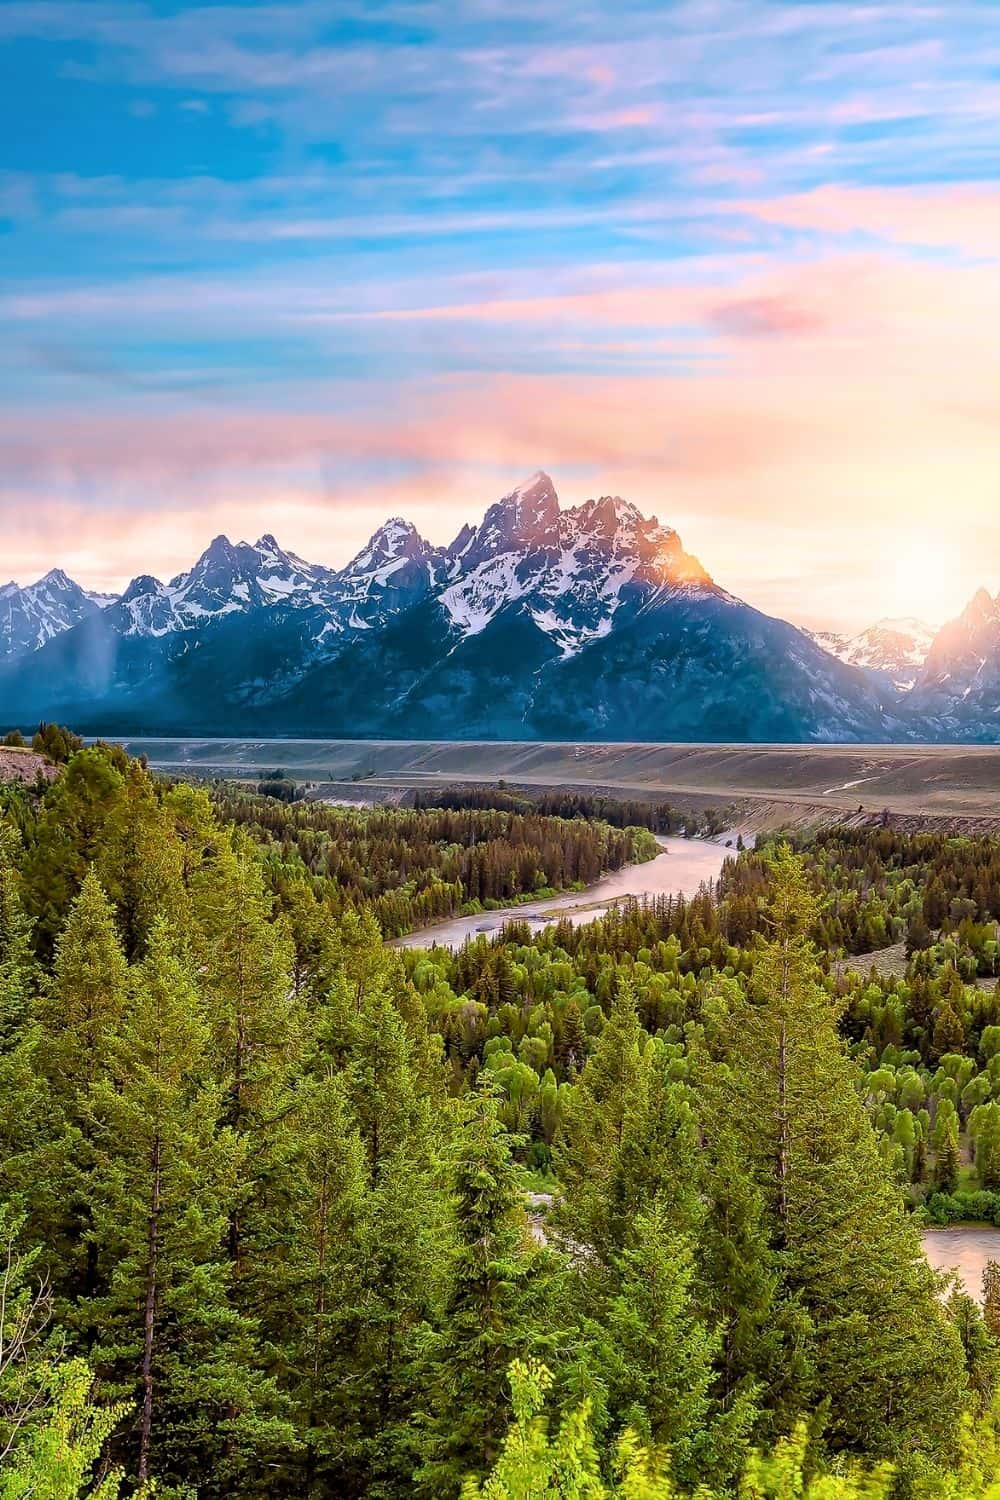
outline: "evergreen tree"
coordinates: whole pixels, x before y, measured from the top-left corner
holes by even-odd
[[[414,1071],[412,1045],[402,1019],[379,981],[373,978],[351,996],[348,1016],[342,1016],[343,994],[332,1007],[338,1017],[324,1028],[339,1034],[345,1047],[344,1079],[365,1155],[367,1197],[361,1292],[366,1315],[358,1334],[354,1394],[362,1425],[356,1458],[375,1496],[393,1496],[415,1468],[420,1458],[413,1414],[423,1396],[419,1384],[419,1355],[425,1325],[438,1322],[444,1285],[449,1201],[440,1161],[444,1119],[433,1123],[429,1096],[419,1088],[420,1074]]]
[[[128,969],[115,926],[113,910],[93,868],[86,875],[56,944],[52,978],[42,1005],[42,1020],[45,1033],[45,1062],[56,1096],[65,1103],[84,1092],[100,1076],[126,1005]]]
[[[947,1301],[948,1314],[961,1340],[970,1389],[978,1412],[990,1410],[1000,1375],[1000,1348],[976,1302],[956,1285]]]
[[[289,1477],[295,1493],[309,1496],[351,1491],[364,1418],[354,1399],[355,1351],[366,1314],[364,1295],[364,1254],[378,1226],[370,1225],[364,1150],[350,1114],[343,1079],[329,1069],[319,1077],[306,1080],[300,1088],[296,1119],[297,1143],[287,1187],[287,1232],[271,1247],[268,1261],[269,1294],[262,1313],[262,1331],[272,1346],[280,1350],[280,1365],[301,1441],[301,1454]]]
[[[721,1343],[719,1332],[708,1327],[698,1313],[696,1301],[696,1266],[692,1236],[672,1228],[671,1217],[659,1203],[639,1212],[630,1228],[627,1245],[615,1259],[616,1289],[590,1335],[587,1363],[602,1387],[613,1431],[631,1428],[648,1444],[669,1455],[669,1468],[680,1483],[693,1486],[709,1478],[730,1478],[738,1468],[742,1446],[755,1412],[745,1392],[729,1402],[724,1412],[716,1408],[712,1395]]]
[[[91,1239],[106,1270],[107,1290],[83,1305],[82,1317],[96,1339],[90,1356],[106,1385],[138,1411],[135,1433],[124,1442],[130,1469],[140,1483],[155,1475],[169,1483],[198,1483],[202,1494],[224,1494],[240,1488],[263,1443],[285,1434],[267,1420],[267,1396],[257,1375],[252,1327],[228,1306],[229,1264],[221,1246],[238,1183],[244,1147],[231,1128],[219,1126],[223,1096],[208,1067],[209,1032],[190,973],[178,954],[176,937],[159,918],[151,930],[148,956],[136,972],[128,1008],[112,1047],[107,1076],[93,1084],[88,1103],[95,1158]]]
[[[995,1338],[1000,1339],[1000,1262],[989,1258],[984,1268],[982,1278],[982,1293],[983,1315],[987,1328]]]
[[[652,1063],[652,1048],[639,1022],[634,988],[624,983],[618,989],[596,1047],[566,1102],[561,1134],[554,1151],[554,1170],[565,1191],[553,1219],[556,1228],[576,1244],[583,1244],[605,1265],[624,1241],[624,1228],[633,1208],[614,1187],[625,1143],[641,1131],[646,1120]]]
[[[21,848],[16,830],[0,816],[0,1194],[12,1193],[24,1176],[23,1158],[52,1129],[51,1112],[43,1079],[39,1075],[39,1031],[37,1023],[37,991],[40,976],[31,951],[31,923],[22,905],[16,860]]]
[[[35,922],[34,936],[39,955],[48,960],[90,866],[99,853],[106,822],[121,793],[123,777],[105,748],[94,746],[75,753],[66,769],[48,788],[24,865],[25,907]]]
[[[23,1189],[35,1230],[45,1241],[56,1288],[60,1294],[93,1296],[98,1289],[96,1244],[91,1240],[93,1141],[88,1105],[89,1089],[106,1074],[116,1037],[126,1011],[128,994],[128,967],[117,936],[113,912],[93,868],[86,875],[56,943],[53,970],[40,1002],[40,1033],[36,1056],[45,1070],[52,1107],[48,1130],[23,1163]]]
[[[115,907],[117,924],[126,957],[132,962],[143,955],[154,920],[159,917],[170,921],[178,931],[185,931],[190,920],[182,877],[183,859],[179,841],[172,837],[172,821],[159,803],[151,777],[137,761],[129,761],[122,786],[102,830],[96,866],[101,883]]]
[[[196,946],[202,969],[202,987],[211,1029],[215,1076],[225,1087],[222,1119],[235,1133],[244,1151],[244,1180],[231,1209],[227,1239],[233,1263],[236,1293],[248,1307],[254,1294],[241,1283],[254,1272],[253,1242],[274,1240],[273,1214],[280,1213],[281,1184],[292,1146],[288,1128],[296,1070],[302,1047],[301,1015],[291,990],[291,945],[282,926],[272,921],[271,903],[265,891],[258,861],[250,850],[235,850],[223,839],[214,858],[205,862],[192,876],[192,903],[198,928]]]
[[[807,1315],[783,1292],[779,1260],[770,1243],[770,1229],[763,1193],[749,1173],[727,1120],[712,1120],[706,1145],[705,1184],[707,1207],[697,1246],[699,1299],[705,1316],[719,1329],[720,1347],[715,1363],[713,1394],[723,1412],[753,1401],[759,1413],[755,1431],[768,1439],[789,1426],[801,1410],[800,1400],[809,1369],[805,1348],[810,1325]]]
[[[469,1105],[454,1154],[456,1248],[453,1252],[441,1329],[425,1357],[421,1381],[430,1414],[423,1441],[424,1461],[416,1476],[418,1489],[429,1496],[457,1493],[464,1476],[495,1462],[506,1423],[506,1378],[511,1359],[525,1357],[553,1339],[547,1267],[550,1257],[533,1242],[508,1136],[499,1121],[495,1101],[482,1092]]]
[[[953,1433],[964,1386],[961,1351],[935,1295],[934,1282],[914,1230],[885,1171],[836,1026],[836,1012],[820,981],[809,937],[816,909],[799,864],[787,851],[777,856],[773,872],[772,935],[755,956],[750,993],[722,1027],[722,1055],[715,1073],[716,1109],[727,1115],[737,1133],[746,1166],[763,1195],[786,1294],[796,1300],[812,1320],[810,1382],[801,1394],[811,1406],[828,1405],[828,1440],[835,1446],[879,1455],[902,1451],[912,1441],[948,1443]]]

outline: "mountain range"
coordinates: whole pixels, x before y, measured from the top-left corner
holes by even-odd
[[[90,594],[56,569],[28,588],[0,588],[0,702],[5,723],[56,717],[83,731],[113,733],[318,735],[344,737],[793,741],[996,740],[1000,726],[1000,600],[981,590],[960,617],[936,633],[916,620],[883,621],[855,638],[808,632],[754,609],[715,582],[674,531],[621,498],[605,496],[562,510],[550,477],[540,472],[489,507],[479,526],[466,525],[448,547],[431,547],[405,519],[393,518],[341,570],[307,562],[265,535],[253,545],[217,537],[190,570],[166,582],[141,574],[119,597]]]

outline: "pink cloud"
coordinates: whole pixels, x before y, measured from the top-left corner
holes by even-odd
[[[451,323],[504,322],[543,347],[575,341],[629,354],[684,347],[672,330],[701,326],[707,358],[696,374],[468,373],[417,384],[376,385],[365,399],[343,385],[314,386],[296,412],[208,404],[6,413],[0,417],[0,506],[9,543],[7,568],[26,578],[57,561],[89,582],[106,586],[140,569],[177,572],[217,529],[252,537],[268,529],[306,556],[343,563],[385,515],[403,510],[440,543],[520,477],[541,465],[550,469],[566,502],[607,491],[623,493],[675,524],[719,580],[767,608],[794,614],[805,577],[817,613],[862,625],[873,598],[917,609],[893,571],[899,538],[956,539],[961,555],[928,608],[943,617],[980,583],[1000,585],[990,559],[1000,558],[1000,519],[996,505],[1000,420],[991,392],[1000,390],[1000,280],[991,266],[946,266],[868,253],[780,267],[755,265],[740,279],[719,266],[707,284],[621,285],[565,297],[520,298],[392,314]]]
[[[720,302],[709,314],[710,320],[723,334],[739,339],[753,339],[779,337],[794,337],[816,334],[825,327],[824,320],[818,312],[786,297],[773,296],[742,297]]]
[[[805,193],[773,199],[746,199],[732,205],[733,210],[766,222],[837,235],[869,233],[894,242],[959,248],[996,257],[1000,252],[1000,189],[976,184],[959,184],[933,188],[886,188],[828,185]]]

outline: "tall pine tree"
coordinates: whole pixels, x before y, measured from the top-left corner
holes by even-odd
[[[108,1072],[92,1086],[87,1104],[94,1157],[91,1236],[105,1274],[106,1291],[83,1304],[80,1320],[93,1331],[91,1359],[106,1385],[135,1411],[134,1430],[122,1437],[129,1470],[140,1483],[155,1475],[165,1482],[199,1484],[199,1494],[221,1494],[238,1490],[255,1470],[261,1449],[288,1439],[282,1425],[270,1420],[274,1399],[258,1375],[253,1327],[228,1304],[231,1267],[223,1247],[230,1210],[239,1185],[244,1145],[230,1127],[220,1125],[223,1096],[209,1069],[210,1034],[189,969],[178,954],[176,937],[162,920],[155,921],[150,935],[148,956],[133,976],[130,1004],[112,1046]]]
[[[837,1026],[837,1010],[820,982],[810,936],[816,908],[798,861],[785,850],[775,859],[769,937],[756,952],[747,999],[735,1005],[721,1029],[720,1059],[711,1084],[715,1111],[728,1119],[742,1154],[742,1165],[763,1196],[783,1291],[810,1319],[809,1371],[799,1399],[827,1411],[827,1437],[832,1446],[890,1456],[915,1443],[950,1442],[963,1396],[964,1376],[960,1346],[935,1295],[935,1280],[921,1252],[919,1238],[884,1167]]]
[[[532,1236],[509,1139],[498,1118],[496,1103],[482,1092],[468,1104],[453,1155],[456,1243],[452,1255],[441,1327],[426,1353],[421,1381],[429,1415],[423,1440],[424,1460],[416,1476],[418,1491],[432,1497],[458,1491],[465,1476],[495,1462],[507,1419],[506,1380],[510,1361],[541,1352],[553,1342],[552,1256],[539,1248]]]

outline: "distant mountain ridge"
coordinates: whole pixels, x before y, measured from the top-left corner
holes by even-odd
[[[933,627],[913,616],[899,619],[885,618],[855,636],[846,636],[830,632],[807,632],[821,646],[839,659],[866,671],[884,686],[900,694],[908,692],[913,686],[932,646],[936,633]]]
[[[52,569],[33,585],[22,588],[12,581],[0,588],[0,659],[37,650],[49,640],[101,609],[113,596],[90,595],[59,569]]]
[[[448,547],[433,547],[402,517],[389,519],[343,569],[306,562],[266,533],[253,545],[217,536],[191,569],[164,583],[149,575],[137,576],[119,598],[93,597],[56,570],[28,589],[0,588],[0,698],[11,721],[55,716],[99,733],[307,734],[363,737],[881,741],[910,738],[995,738],[1000,716],[1000,605],[985,593],[935,637],[920,621],[883,621],[852,640],[807,632],[758,611],[717,584],[672,528],[617,496],[603,496],[563,510],[550,477],[540,471],[489,507],[478,526],[466,525]]]

